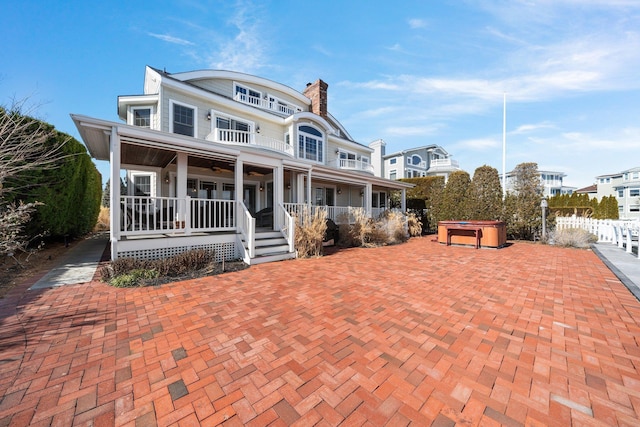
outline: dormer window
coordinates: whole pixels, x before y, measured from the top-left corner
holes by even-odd
[[[258,91],[252,89],[235,83],[235,89],[234,91],[236,100],[245,103],[256,105],[260,105],[261,101],[262,94]]]
[[[132,108],[133,120],[133,125],[146,128],[151,128],[151,107],[144,107],[142,108]]]
[[[302,125],[298,127],[298,137],[299,141],[298,152],[298,157],[305,159],[321,163],[323,162],[324,143],[323,138],[323,134],[317,129],[308,125]]]

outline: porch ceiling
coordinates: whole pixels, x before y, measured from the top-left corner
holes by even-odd
[[[176,152],[174,151],[160,149],[130,144],[122,144],[121,149],[121,162],[125,164],[139,165],[165,168],[176,157]]]

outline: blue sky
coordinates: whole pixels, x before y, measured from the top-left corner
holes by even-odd
[[[199,69],[228,69],[262,76],[302,91],[306,84],[320,78],[329,84],[329,109],[357,141],[366,144],[381,137],[387,144],[387,153],[429,144],[442,145],[471,176],[477,167],[487,164],[502,172],[503,93],[507,100],[507,171],[523,162],[537,162],[540,169],[566,172],[565,185],[583,187],[592,184],[595,176],[640,166],[640,0],[570,0],[344,1],[245,1],[63,2],[26,0],[21,2],[4,2],[0,7],[0,105],[28,97],[38,116],[79,139],[69,114],[74,113],[117,121],[117,96],[141,94],[145,64],[175,73]],[[107,164],[97,163],[106,181]]]

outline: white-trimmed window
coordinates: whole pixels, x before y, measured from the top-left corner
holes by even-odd
[[[640,189],[629,189],[629,197],[636,197],[640,196]]]
[[[288,115],[291,115],[302,111],[302,108],[296,105],[291,104],[269,93],[265,98],[267,98],[269,102],[269,109],[281,113]]]
[[[172,100],[170,102],[170,132],[193,137],[196,136],[196,120],[197,108],[186,104],[179,103]]]
[[[389,179],[392,180],[396,180],[397,178],[397,171],[395,170],[390,170],[389,175]]]
[[[372,197],[371,206],[372,208],[376,208],[385,209],[386,207],[386,192],[374,192],[376,191],[372,192]]]
[[[153,112],[152,107],[146,106],[142,106],[138,107],[131,107],[131,123],[135,126],[147,128],[151,128],[151,120]]]
[[[389,164],[393,165],[396,164],[397,159],[396,158],[392,158],[389,160]]]
[[[234,95],[235,99],[239,101],[244,103],[256,105],[260,105],[262,96],[261,92],[255,90],[247,86],[242,85],[238,83],[234,83]]]
[[[623,198],[624,196],[624,190],[618,190],[618,198]]]
[[[129,193],[130,195],[137,196],[144,196],[149,197],[155,194],[153,190],[153,178],[154,174],[146,172],[140,173],[141,172],[131,173],[131,179],[133,184],[132,188]]]
[[[224,142],[247,143],[251,143],[251,133],[253,133],[255,128],[255,123],[238,117],[212,110],[212,120],[216,129],[217,134],[216,137],[218,141]]]
[[[317,129],[309,125],[300,125],[298,128],[298,138],[299,142],[298,149],[298,154],[300,158],[321,163],[323,162],[324,144],[323,134]]]

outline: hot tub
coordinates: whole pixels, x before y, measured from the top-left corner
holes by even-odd
[[[473,221],[442,221],[438,222],[438,242],[445,244],[470,245],[478,247],[486,247],[499,248],[506,245],[506,224],[502,221],[485,221],[475,220]]]

